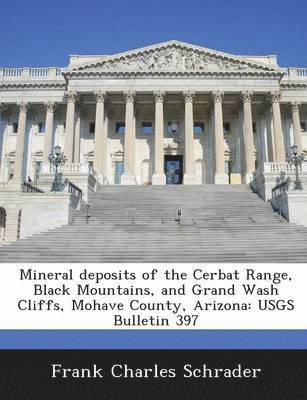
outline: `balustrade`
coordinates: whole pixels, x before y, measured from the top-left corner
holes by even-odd
[[[45,68],[0,68],[0,80],[9,80],[16,79],[20,80],[25,79],[23,80],[32,79],[63,79],[62,74],[63,69],[52,67],[47,67]]]
[[[291,165],[286,162],[264,162],[263,165],[263,172],[270,173],[278,173],[282,172],[291,173],[295,173],[295,166]],[[303,163],[301,166],[301,172],[307,172],[307,163]]]
[[[72,163],[66,162],[63,167],[59,167],[60,172],[64,174],[86,174],[90,172],[91,172],[90,166],[86,163]],[[41,169],[41,173],[46,174],[55,172],[55,167],[52,165],[48,163],[43,163]]]
[[[288,79],[307,79],[307,68],[300,68],[292,67],[286,69],[286,74],[285,74]]]

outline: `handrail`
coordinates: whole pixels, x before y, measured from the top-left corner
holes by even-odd
[[[277,185],[273,188],[272,189],[272,197],[276,197],[276,196],[286,192],[288,191],[290,187],[290,183],[291,181],[289,177],[288,178]],[[276,194],[278,190],[279,192],[280,193]]]
[[[66,178],[64,182],[67,192],[72,194],[76,196],[77,197],[82,198],[83,194],[82,190],[77,186],[67,179]]]
[[[22,192],[27,193],[43,193],[45,192],[36,185],[38,184],[34,184],[30,182],[27,182],[23,181],[21,187]]]

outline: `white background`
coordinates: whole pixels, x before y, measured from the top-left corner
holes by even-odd
[[[93,281],[79,281],[79,275],[85,268],[93,272],[113,272],[126,269],[140,274],[146,271],[150,272],[154,269],[158,269],[159,273],[154,281],[146,281],[139,279],[132,281],[103,281],[99,284],[111,287],[120,284],[124,286],[150,287],[156,293],[155,297],[149,296],[136,297],[122,296],[95,296],[96,301],[109,303],[120,302],[128,305],[132,297],[146,303],[154,301],[159,302],[172,301],[185,303],[186,314],[199,314],[197,326],[176,326],[176,317],[170,312],[147,312],[131,311],[127,308],[122,314],[128,318],[132,313],[139,314],[143,317],[153,316],[168,317],[171,325],[167,327],[144,326],[139,329],[271,329],[307,329],[307,264],[180,264],[66,264],[0,264],[0,329],[134,329],[139,328],[134,326],[113,327],[113,314],[119,314],[119,311],[70,311],[72,299],[85,298],[87,302],[93,299],[89,296],[33,296],[33,283],[46,284],[50,287],[56,287],[64,283],[73,288],[79,283],[87,283],[97,286]],[[235,269],[243,271],[247,268],[254,268],[259,272],[286,272],[291,274],[292,280],[283,282],[276,286],[280,291],[279,298],[268,296],[245,296],[240,289],[238,295],[225,297],[217,296],[164,296],[160,294],[162,287],[180,287],[184,282],[188,291],[194,283],[209,287],[228,287],[234,282],[239,289],[244,280],[236,281],[210,281],[206,280],[196,281],[189,279],[185,281],[165,281],[163,271],[167,268],[173,268],[177,271],[191,273],[194,268],[201,268],[205,271],[214,272],[220,268],[226,272],[231,272]],[[20,281],[20,268],[46,272],[63,272],[73,268],[74,281]],[[192,311],[194,305],[197,300],[204,302],[227,302],[249,302],[256,307],[254,311]],[[60,302],[65,308],[65,312],[43,311],[20,311],[17,307],[17,301],[24,298],[38,301],[43,298],[47,300],[51,298]],[[295,305],[295,311],[259,311],[257,306],[259,298],[266,299],[294,299]],[[261,287],[268,286],[272,282],[262,281],[249,281]]]

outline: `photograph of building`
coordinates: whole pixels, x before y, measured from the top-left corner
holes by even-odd
[[[280,68],[276,55],[234,55],[178,41],[165,42],[113,55],[72,55],[66,68],[0,68],[0,145],[1,157],[0,174],[1,260],[23,258],[29,253],[29,259],[62,260],[66,250],[69,261],[73,260],[76,249],[85,244],[84,255],[93,257],[93,261],[113,261],[131,256],[131,261],[162,260],[212,260],[220,254],[223,261],[254,259],[288,261],[295,253],[297,262],[306,260],[307,216],[307,193],[302,190],[293,190],[296,178],[295,166],[286,157],[294,152],[299,159],[298,169],[301,188],[307,187],[307,167],[301,155],[307,154],[307,68]],[[64,157],[59,168],[59,191],[54,187],[55,165],[51,162],[56,147],[57,156]],[[60,253],[52,244],[53,239],[64,246]]]

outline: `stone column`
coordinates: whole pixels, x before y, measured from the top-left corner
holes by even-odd
[[[184,91],[183,93],[185,104],[185,141],[184,164],[185,166],[183,182],[185,184],[195,184],[196,182],[195,168],[194,145],[194,131],[193,108],[193,101],[195,93],[191,91]]]
[[[50,101],[45,103],[46,112],[45,133],[44,143],[43,158],[43,163],[49,163],[48,158],[49,154],[54,152],[53,151],[52,147],[53,139],[53,124],[54,118],[55,102]]]
[[[75,115],[74,142],[74,155],[73,157],[74,163],[79,163],[80,161],[80,148],[81,128],[81,117],[82,109],[80,106],[79,109],[76,109]]]
[[[74,142],[75,120],[75,107],[77,100],[78,102],[78,97],[77,93],[70,91],[66,93],[67,104],[66,125],[66,132],[65,145],[64,152],[67,158],[67,162],[70,163],[74,162]]]
[[[275,154],[274,133],[274,128],[273,123],[272,110],[271,103],[267,101],[265,101],[263,110],[266,134],[267,152],[267,161],[270,162],[274,162],[275,158]]]
[[[295,102],[290,103],[291,110],[292,114],[293,132],[294,138],[294,144],[298,146],[298,153],[301,154],[303,149],[302,142],[302,135],[301,128],[299,111],[300,103],[295,101]]]
[[[281,94],[279,90],[277,90],[270,93],[270,99],[272,103],[273,120],[274,130],[275,155],[275,162],[285,162],[285,157],[284,140],[282,126],[280,108],[280,104]]]
[[[215,154],[215,170],[214,183],[219,184],[228,184],[228,178],[225,172],[225,159],[224,154],[225,150],[224,145],[224,132],[223,123],[222,100],[224,95],[222,91],[212,92],[212,97],[214,104],[214,132]]]
[[[18,103],[19,111],[18,127],[17,138],[15,158],[14,167],[14,173],[13,178],[10,185],[13,185],[16,190],[19,190],[22,179],[23,178],[22,173],[24,157],[24,150],[25,138],[26,128],[27,114],[29,107],[27,102],[21,101],[23,102]]]
[[[3,171],[4,165],[5,160],[2,157],[2,152],[5,152],[3,143],[7,141],[6,140],[7,135],[8,134],[4,135],[4,128],[5,130],[4,121],[4,115],[7,109],[6,105],[5,104],[0,102],[0,145],[0,171]],[[3,179],[3,175],[2,173],[2,177]]]
[[[126,185],[132,185],[136,183],[135,178],[135,127],[134,104],[136,93],[130,90],[124,92],[126,102],[125,125],[124,155],[124,173],[121,178],[121,184]]]
[[[244,91],[241,93],[243,104],[243,113],[244,123],[243,121],[244,129],[244,154],[245,166],[244,183],[250,183],[252,179],[252,174],[255,169],[254,144],[253,131],[252,112],[251,105],[252,91]]]
[[[105,117],[105,110],[106,92],[102,91],[98,91],[95,95],[96,99],[96,107],[95,130],[95,139],[94,162],[94,169],[98,176],[104,175],[107,173],[103,169],[103,162],[105,158],[106,160],[107,154],[107,140],[106,131],[104,123]]]
[[[154,92],[155,104],[155,154],[154,169],[154,173],[152,177],[152,184],[157,185],[166,185],[166,177],[164,171],[164,112],[163,105],[165,98],[165,92],[160,90]]]

